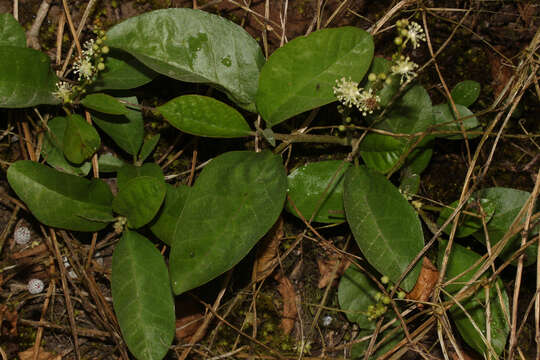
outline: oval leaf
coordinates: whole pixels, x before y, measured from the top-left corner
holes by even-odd
[[[10,185],[18,196],[28,207],[36,218],[45,225],[76,231],[97,231],[103,229],[108,222],[93,221],[89,218],[97,218],[106,219],[111,218],[112,214],[111,206],[112,196],[110,189],[104,182],[98,179],[90,180],[76,176],[63,173],[41,164],[30,161],[25,160],[16,162],[9,167],[7,177]]]
[[[289,42],[273,53],[261,71],[259,87],[257,95],[257,108],[263,118],[270,127],[275,125],[305,111],[327,104],[336,100],[333,90],[337,80],[343,77],[350,78],[354,81],[359,82],[367,71],[373,58],[374,46],[372,36],[364,30],[353,27],[342,27],[316,31],[305,37],[299,37]]]
[[[525,204],[527,200],[530,196],[530,192],[510,188],[494,187],[480,190],[472,195],[480,198],[490,200],[494,205],[494,211],[493,216],[487,224],[488,233],[491,246],[493,246],[501,240],[508,230],[521,209]],[[520,236],[515,236],[508,244],[500,254],[500,258],[506,260],[511,257],[520,246]],[[525,266],[532,264],[536,261],[537,255],[537,245],[535,244],[526,248],[525,255]],[[485,235],[483,231],[472,234],[475,238],[485,244]],[[532,229],[531,234],[538,234],[540,226],[535,227],[537,228]]]
[[[21,47],[11,46],[0,46],[0,108],[19,108],[32,107],[41,104],[57,104],[61,101],[52,94],[56,91],[57,76],[50,70],[50,59],[44,54],[35,50]]]
[[[471,105],[476,101],[480,94],[481,89],[481,85],[477,82],[472,80],[466,80],[459,83],[452,89],[451,94],[452,98],[456,104],[459,104],[467,107]]]
[[[384,176],[363,166],[349,168],[345,176],[344,189],[344,204],[347,220],[358,245],[366,259],[380,273],[389,277],[393,282],[397,281],[410,263],[422,249],[424,244],[422,229],[418,216],[412,207],[394,185],[387,180]],[[401,283],[401,287],[408,292],[413,288],[419,273],[421,264],[417,264]]]
[[[167,190],[163,206],[154,224],[150,228],[153,233],[162,241],[169,245],[171,245],[173,241],[176,222],[178,215],[182,213],[190,189],[188,186],[182,185],[175,187],[167,184]]]
[[[246,255],[256,243],[274,224],[282,210],[287,188],[287,178],[280,157],[266,151],[259,153],[243,151],[225,153],[212,160],[203,170],[189,194],[182,212],[176,217],[174,236],[170,257],[170,271],[174,293],[179,294],[205,283],[230,269]]]
[[[354,266],[349,266],[341,278],[338,289],[338,298],[340,309],[344,311],[346,316],[349,321],[354,322],[362,329],[375,329],[377,320],[372,320],[368,319],[368,307],[371,305],[375,306],[378,302],[376,296],[380,291],[373,281],[359,269]]]
[[[457,121],[450,104],[446,103],[434,106],[433,109],[435,124],[442,124],[437,127],[438,130],[451,131],[462,131],[459,122]],[[460,118],[467,118],[462,120],[463,128],[466,130],[470,130],[479,127],[480,125],[477,119],[469,109],[462,105],[456,103],[456,107],[460,115]],[[446,134],[436,134],[437,137],[453,140],[459,140],[464,138],[461,134],[450,135]],[[466,136],[470,139],[479,136],[479,134],[475,135],[469,134]]]
[[[139,154],[139,162],[144,162],[158,144],[160,138],[160,134],[155,134],[148,138],[144,140],[144,141]]]
[[[99,147],[101,143],[99,135],[94,127],[88,123],[79,115],[75,114],[68,117],[68,121],[64,135],[64,154],[68,160],[76,164],[79,164],[93,155]]]
[[[491,315],[489,325],[491,329],[491,342],[490,346],[496,353],[498,359],[505,347],[506,341],[510,328],[506,321],[504,314],[509,314],[508,296],[501,280],[498,278],[490,289],[490,303]],[[448,260],[448,264],[445,276],[446,279],[451,279],[466,272],[463,276],[459,277],[456,282],[444,288],[451,293],[456,293],[469,281],[476,270],[469,271],[472,266],[481,256],[457,244],[453,244],[452,250]],[[481,354],[487,354],[489,348],[464,312],[456,305],[450,312],[451,316],[464,340],[468,344]],[[483,337],[486,338],[486,298],[484,289],[479,289],[476,294],[460,302],[482,333]],[[441,241],[439,245],[439,267],[442,261],[448,241]]]
[[[168,271],[162,256],[149,240],[135,232],[125,231],[114,250],[112,265],[112,275],[111,284],[114,309],[125,341],[133,355],[138,359],[159,360],[163,359],[174,338],[175,328],[175,315],[173,297],[171,292]]]
[[[460,222],[457,229],[455,236],[459,238],[466,237],[482,229],[483,227],[483,222],[488,223],[491,219],[495,211],[495,203],[489,199],[485,198],[476,198],[476,196],[471,196],[467,204],[464,208],[464,210],[473,214],[462,214],[459,219]],[[448,208],[444,208],[439,215],[437,222],[439,226],[445,222],[453,212],[458,205],[458,201],[454,201]],[[451,222],[443,231],[448,234],[450,234],[452,226]],[[482,220],[481,214],[484,213],[484,220]],[[479,206],[481,206],[482,210],[481,212]]]
[[[99,156],[98,161],[99,171],[105,173],[116,172],[120,169],[127,164],[122,160],[110,153],[106,153],[104,154]]]
[[[128,109],[121,103],[116,99],[109,95],[101,93],[96,94],[91,94],[87,96],[81,100],[81,104],[90,109],[98,111],[105,114],[118,115],[125,115],[128,113]]]
[[[96,125],[112,138],[118,146],[131,155],[137,155],[143,141],[144,134],[142,113],[139,111],[131,109],[126,109],[127,113],[124,115],[109,115],[101,113],[93,113],[93,119]],[[121,99],[131,103],[137,104],[138,102],[136,97],[129,97],[127,98],[123,98]]]
[[[110,54],[105,59],[105,70],[99,72],[99,76],[92,86],[92,91],[113,90],[121,90],[132,89],[146,84],[154,79],[158,74],[144,65],[129,54],[116,50],[112,50]]]
[[[91,168],[91,164],[87,161],[78,166],[69,162],[65,157],[63,152],[64,144],[64,135],[68,120],[64,117],[56,117],[48,121],[47,126],[49,131],[48,132],[44,139],[42,153],[44,158],[49,165],[60,171],[70,174],[82,176],[86,176],[89,172]]]
[[[25,48],[26,46],[26,39],[25,32],[23,28],[11,14],[7,13],[2,13],[4,14],[0,14],[0,46],[13,46]]]
[[[158,211],[164,199],[166,190],[165,183],[153,177],[147,176],[140,176],[128,181],[119,191],[117,196],[113,201],[113,207],[114,211],[126,217],[128,221],[128,226],[134,228],[138,228],[146,224],[152,220]]]
[[[344,174],[350,164],[343,161],[332,160],[311,163],[297,169],[292,172],[288,177],[288,193],[297,208],[306,220],[310,220],[317,209],[317,214],[313,217],[313,221],[325,223],[337,223],[345,221],[345,215],[343,207],[343,182]],[[291,205],[288,203],[286,209],[294,215],[299,216]]]
[[[156,108],[157,112],[161,113],[166,120],[176,128],[187,133],[200,136],[230,138],[248,136],[251,130],[242,115],[233,108],[221,102],[210,97],[195,95],[184,95],[173,99],[163,105]]]
[[[265,60],[259,45],[243,28],[222,17],[198,10],[173,8],[149,12],[129,19],[111,28],[107,33],[107,43],[112,47],[118,48],[131,54],[148,67],[157,72],[181,81],[212,84],[225,91],[231,99],[243,107],[254,110],[255,95],[257,90],[259,72]]]

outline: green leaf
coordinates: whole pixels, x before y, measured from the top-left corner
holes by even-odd
[[[134,178],[141,176],[146,176],[153,177],[160,181],[160,182],[164,182],[164,176],[163,172],[159,166],[155,163],[148,163],[141,166],[136,166],[129,164],[125,164],[122,168],[118,170],[117,179],[117,183],[119,190],[123,189],[124,185]]]
[[[68,121],[64,135],[64,156],[70,161],[76,164],[80,164],[94,154],[100,146],[101,142],[99,135],[94,127],[88,123],[79,115],[75,114],[68,117]]]
[[[144,140],[144,141],[139,154],[139,162],[144,162],[158,144],[160,138],[160,134],[155,134],[148,138]]]
[[[127,164],[122,160],[110,153],[105,153],[107,154],[100,155],[98,159],[98,163],[100,174],[101,172],[106,173],[117,172],[121,168]]]
[[[152,220],[158,211],[164,199],[166,191],[165,183],[160,181],[154,177],[146,176],[140,176],[128,181],[123,188],[119,190],[118,194],[113,201],[113,207],[114,211],[126,217],[128,221],[128,226],[132,228],[138,228],[146,224]]]
[[[63,150],[64,146],[64,135],[68,120],[64,117],[56,117],[48,121],[47,125],[49,130],[44,139],[42,151],[42,155],[49,165],[60,171],[70,174],[82,176],[86,176],[89,172],[91,168],[91,163],[87,161],[82,163],[81,165],[76,165],[71,163],[65,158]]]
[[[433,112],[435,124],[445,124],[437,126],[437,130],[450,131],[461,131],[459,123],[456,119],[450,104],[444,103],[445,104],[440,104],[433,107]],[[456,106],[461,118],[468,117],[462,121],[464,130],[471,130],[480,126],[480,125],[477,119],[469,109],[462,105],[456,103]],[[459,140],[464,138],[461,134],[450,135],[452,134],[436,134],[437,137],[453,140]],[[479,134],[475,135],[469,134],[466,136],[470,139],[477,137]]]
[[[35,50],[21,47],[11,46],[0,46],[0,108],[21,108],[32,107],[41,104],[57,104],[61,101],[52,94],[56,89],[57,76],[50,70],[50,61],[47,55]]]
[[[88,108],[105,114],[118,115],[125,115],[128,113],[128,109],[121,103],[116,99],[109,95],[101,93],[87,95],[87,96],[81,100],[81,104]]]
[[[341,278],[338,289],[338,298],[340,309],[344,311],[348,320],[355,323],[362,329],[375,329],[377,320],[368,320],[368,306],[375,306],[378,302],[376,298],[380,291],[374,282],[358,268],[354,266],[349,266]]]
[[[224,153],[212,160],[203,170],[189,193],[182,211],[176,219],[170,259],[170,271],[174,293],[179,294],[205,283],[233,267],[246,255],[256,243],[274,224],[283,208],[287,186],[287,178],[280,157],[267,151],[259,153],[244,151]]]
[[[294,39],[275,51],[261,70],[259,88],[257,95],[257,109],[269,127],[273,126],[305,111],[336,101],[333,89],[338,79],[350,77],[354,81],[359,82],[367,72],[373,57],[374,47],[372,36],[364,30],[354,27],[342,27],[315,31],[307,36]]]
[[[101,113],[93,113],[93,119],[96,125],[112,138],[118,146],[131,155],[137,155],[143,142],[144,130],[143,118],[141,112],[133,109],[126,109],[127,113],[124,115],[109,115]],[[121,99],[131,103],[138,104],[137,97],[129,97],[127,98],[121,98]]]
[[[164,358],[174,338],[175,330],[175,315],[173,297],[171,292],[168,271],[162,256],[150,241],[143,236],[131,231],[125,231],[114,250],[112,265],[112,275],[111,284],[114,309],[125,341],[135,358],[149,360],[160,360]]]
[[[418,193],[420,185],[420,175],[430,162],[433,152],[434,151],[430,148],[419,147],[412,151],[408,157],[404,166],[401,171],[399,188],[402,192],[402,193],[411,195]]]
[[[116,50],[112,50],[105,59],[105,70],[99,72],[99,76],[92,86],[92,91],[113,90],[121,90],[132,89],[146,84],[154,79],[158,74],[145,66],[129,54]]]
[[[491,286],[489,295],[491,315],[489,324],[491,331],[491,345],[496,354],[495,358],[502,354],[510,328],[505,319],[504,313],[509,314],[508,296],[501,280],[498,277],[493,286]],[[481,354],[487,354],[488,348],[480,335],[464,312],[456,306],[450,312],[452,318],[457,328],[465,342]],[[453,244],[452,251],[449,258],[445,278],[451,279],[470,269],[471,265],[475,263],[481,256],[457,244]],[[476,294],[460,302],[482,333],[486,338],[486,299],[485,290],[481,288]],[[478,267],[457,279],[455,283],[446,286],[445,290],[454,294],[460,290],[471,278]],[[441,241],[439,245],[439,268],[444,256],[444,252],[447,245],[447,241]],[[498,296],[500,291],[501,297]]]
[[[104,182],[98,179],[90,180],[76,176],[63,173],[41,164],[30,161],[25,160],[16,162],[9,167],[7,174],[7,178],[11,187],[19,197],[28,207],[34,216],[42,223],[49,226],[78,231],[97,231],[103,229],[107,223],[88,220],[83,217],[90,215],[95,219],[98,213],[100,218],[109,218],[113,215],[111,209],[112,195],[110,189]]]
[[[129,19],[111,28],[107,33],[107,42],[110,46],[128,52],[152,70],[178,80],[199,83],[209,83],[226,92],[232,101],[249,110],[254,111],[254,104],[258,83],[259,72],[265,60],[259,45],[243,28],[222,17],[198,10],[170,8],[146,13]]]
[[[190,187],[184,185],[180,185],[176,187],[167,184],[167,190],[165,200],[154,224],[150,228],[153,234],[168,245],[171,245],[173,241],[176,222],[178,215],[182,213],[187,197],[189,193]]]
[[[459,83],[452,89],[451,94],[452,98],[456,104],[459,104],[467,107],[473,104],[478,98],[480,94],[481,89],[481,85],[477,82],[472,80],[466,80]]]
[[[306,220],[310,220],[313,214],[317,209],[319,210],[312,220],[316,222],[329,223],[336,223],[343,222],[345,218],[343,206],[343,176],[350,164],[343,161],[335,160],[325,161],[310,163],[295,170],[288,176],[288,193],[297,208]],[[287,204],[286,209],[295,216],[299,216],[291,205]]]
[[[403,95],[400,99],[396,101],[388,115],[381,123],[374,124],[374,128],[389,131],[396,134],[400,133],[413,134],[428,130],[433,124],[432,104],[428,93],[422,86],[414,86]],[[392,138],[391,136],[376,134],[368,134],[363,142],[367,143],[361,147],[360,154],[367,166],[382,173],[386,173],[395,166],[404,152],[408,151],[408,148],[414,144],[415,139],[408,140],[403,138]],[[418,147],[424,146],[431,140],[427,136]],[[411,157],[416,156],[411,153]]]
[[[490,243],[492,247],[499,242],[504,236],[520,211],[530,196],[529,192],[524,191],[511,188],[495,187],[483,189],[473,194],[473,195],[482,199],[490,200],[495,205],[493,216],[487,225]],[[518,235],[511,239],[499,256],[502,260],[508,260],[520,246],[521,237]],[[536,261],[537,255],[537,244],[529,246],[525,252],[525,266],[532,264]],[[485,244],[486,240],[483,230],[473,234],[475,238]],[[538,226],[531,231],[531,235],[538,234],[539,228]]]
[[[424,244],[422,229],[418,216],[412,207],[394,185],[387,180],[384,176],[363,166],[349,168],[345,176],[344,187],[344,204],[346,216],[358,246],[369,263],[382,274],[387,276],[395,283],[407,267],[421,250]],[[418,263],[400,284],[405,291],[410,291],[414,286],[420,270]]]
[[[13,46],[25,48],[26,46],[26,39],[25,32],[23,28],[11,14],[7,13],[2,13],[4,14],[0,14],[0,46]]]
[[[478,198],[473,195],[469,200],[463,210],[475,214],[476,216],[464,214],[460,215],[460,221],[455,236],[459,238],[466,237],[478,231],[482,230],[483,227],[480,208],[481,207],[485,217],[484,220],[487,224],[490,221],[495,211],[495,202],[486,198]],[[446,221],[458,205],[458,201],[455,201],[446,208],[442,210],[436,223],[440,226]],[[451,222],[443,231],[448,234],[450,234],[452,226]]]
[[[201,136],[230,138],[247,136],[252,131],[241,114],[233,108],[213,98],[199,95],[185,95],[177,97],[162,105],[156,108],[157,112],[161,113],[166,120],[177,129],[190,134]]]

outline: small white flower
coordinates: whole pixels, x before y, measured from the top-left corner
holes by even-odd
[[[44,284],[42,280],[38,279],[32,279],[28,282],[27,287],[28,291],[32,294],[38,294],[42,292],[44,288]]]
[[[336,85],[333,89],[334,93],[338,100],[346,106],[351,107],[356,104],[357,101],[360,94],[358,87],[358,83],[354,82],[349,78],[348,80],[343,77],[339,80],[336,80]]]
[[[60,99],[64,102],[68,102],[72,99],[70,99],[72,91],[72,88],[70,84],[66,82],[57,82],[56,84],[57,90],[52,94],[55,96]]]
[[[410,40],[414,49],[415,49],[419,46],[419,42],[422,41],[426,41],[426,37],[423,31],[423,30],[419,24],[415,22],[411,22],[408,26],[408,31],[407,36]]]
[[[95,42],[94,39],[93,39],[86,41],[84,44],[84,49],[82,52],[83,56],[88,58],[93,56],[95,52],[93,47]]]
[[[391,70],[393,74],[400,75],[401,79],[400,83],[404,83],[403,82],[405,78],[408,82],[412,77],[413,78],[417,75],[414,71],[418,66],[415,62],[410,61],[409,57],[403,58],[403,55],[400,60],[396,61],[395,65],[392,66]]]
[[[92,78],[95,69],[91,62],[91,58],[87,56],[85,56],[74,63],[73,67],[76,74],[78,74],[78,80],[80,81],[84,79],[89,80]]]
[[[361,91],[358,97],[356,104],[357,108],[361,111],[363,116],[365,116],[368,114],[372,114],[374,110],[378,109],[380,107],[379,102],[380,104],[380,97],[373,94],[372,89],[365,90],[359,89],[363,91]]]
[[[330,315],[325,315],[327,316],[323,317],[322,321],[322,325],[326,327],[327,327],[332,323],[333,319]]]
[[[14,232],[14,238],[15,242],[19,245],[23,245],[27,244],[30,240],[30,235],[31,237],[30,230],[25,226],[18,226]]]

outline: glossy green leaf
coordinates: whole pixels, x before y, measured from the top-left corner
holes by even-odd
[[[510,328],[505,319],[504,313],[509,314],[508,296],[501,280],[497,279],[491,288],[489,297],[491,314],[489,325],[491,330],[491,346],[497,355],[496,358],[502,353],[505,347],[506,341]],[[487,354],[488,348],[482,338],[469,319],[457,305],[449,312],[460,334],[465,342],[481,354]],[[457,244],[453,244],[451,253],[448,262],[445,278],[451,279],[461,274],[470,268],[481,256]],[[486,297],[484,289],[479,289],[477,293],[469,298],[460,302],[480,330],[486,339]],[[445,287],[445,290],[453,294],[459,291],[464,285],[473,275],[475,271],[473,270],[458,278],[456,282]],[[444,256],[444,252],[447,245],[447,241],[441,241],[439,245],[439,267]],[[498,296],[500,291],[501,297]]]
[[[495,204],[492,200],[485,198],[478,198],[472,195],[467,204],[463,210],[471,213],[475,215],[462,214],[460,217],[458,227],[455,236],[459,238],[466,237],[482,229],[483,227],[481,214],[483,211],[484,217],[484,222],[488,223],[491,219],[495,211]],[[440,226],[446,221],[458,205],[458,201],[455,201],[446,208],[442,210],[436,223]],[[451,222],[443,231],[448,234],[450,234],[452,226]]]
[[[102,93],[88,95],[81,100],[81,104],[88,108],[105,114],[118,115],[125,115],[128,113],[128,109],[121,103],[115,98],[109,95]]]
[[[131,180],[137,177],[144,176],[154,177],[161,182],[164,182],[164,176],[163,172],[159,166],[155,163],[148,163],[141,166],[136,166],[129,164],[125,164],[122,168],[118,170],[117,179],[117,183],[119,190],[123,189],[126,184]]]
[[[148,138],[144,140],[144,141],[139,154],[139,162],[144,162],[152,152],[154,150],[158,143],[160,138],[160,134],[155,134]]]
[[[101,140],[95,128],[84,120],[80,115],[74,114],[68,117],[68,121],[64,135],[64,154],[67,159],[73,163],[77,164],[81,163],[93,155],[97,150],[101,144]]]
[[[47,55],[38,51],[32,49],[14,46],[0,46],[0,108],[21,108],[32,107],[41,104],[57,104],[61,101],[52,94],[56,89],[57,78],[50,68],[50,61]]]
[[[144,65],[129,54],[116,50],[112,50],[105,59],[105,70],[99,72],[99,76],[92,86],[92,91],[113,90],[121,90],[132,89],[146,84],[154,79],[158,74]]]
[[[154,217],[160,208],[166,193],[165,183],[153,177],[147,176],[140,176],[130,180],[119,190],[118,194],[112,203],[114,211],[126,217],[128,221],[128,226],[132,228],[138,228],[150,222]]]
[[[233,108],[213,98],[199,95],[185,95],[177,97],[158,107],[156,109],[171,125],[180,130],[187,133],[200,136],[230,138],[247,136],[252,131],[241,114]]]
[[[372,280],[363,272],[355,266],[349,266],[341,278],[338,289],[338,299],[340,308],[345,314],[348,320],[357,324],[362,329],[374,329],[376,326],[377,319],[371,320],[368,319],[368,306],[375,306],[378,302],[376,297],[380,290]]]
[[[344,204],[347,220],[360,249],[368,262],[382,274],[387,276],[395,283],[401,275],[423,247],[424,243],[422,229],[418,216],[412,207],[394,185],[387,180],[384,176],[363,166],[349,168],[345,176],[344,187]],[[420,268],[418,263],[401,283],[401,287],[407,291],[411,290],[416,282]]]
[[[393,106],[387,117],[381,122],[374,125],[375,128],[392,132],[397,134],[402,133],[413,134],[428,130],[433,124],[433,120],[431,100],[426,90],[420,86],[414,86],[401,97]],[[378,134],[368,134],[365,139],[366,144],[362,145],[360,154],[367,166],[381,173],[385,173],[394,167],[399,160],[401,156],[416,140],[414,139],[408,140],[404,138],[392,138],[391,136]],[[430,138],[425,138],[419,146],[423,146],[430,141]]]
[[[459,104],[467,107],[473,104],[478,98],[480,94],[481,89],[481,85],[477,82],[472,80],[466,80],[459,83],[452,89],[451,94],[452,98],[456,104]]]
[[[163,359],[173,341],[175,332],[175,314],[173,298],[170,288],[169,276],[167,268],[162,256],[152,243],[147,238],[132,231],[125,231],[114,250],[112,265],[112,272],[111,285],[114,309],[125,341],[129,349],[136,359],[155,360]]]
[[[104,154],[99,156],[98,161],[99,171],[105,173],[117,172],[121,168],[127,164],[122,160],[110,153],[106,153]]]
[[[453,111],[449,103],[443,103],[445,104],[440,104],[433,107],[433,112],[435,124],[444,124],[437,126],[437,130],[448,131],[461,131],[461,127],[453,114]],[[469,109],[462,105],[456,103],[456,106],[461,118],[465,118],[462,122],[464,130],[471,130],[480,126],[480,125],[477,119]],[[437,137],[453,140],[459,140],[464,138],[461,134],[436,134]],[[467,137],[470,139],[480,135],[472,135],[468,134]]]
[[[0,14],[0,46],[13,46],[25,48],[26,46],[26,39],[25,32],[23,28],[11,14],[7,13],[2,13],[4,14]]]
[[[190,190],[182,211],[176,219],[170,258],[170,271],[174,293],[179,294],[205,283],[228,270],[240,261],[273,225],[282,211],[287,187],[287,180],[284,168],[280,157],[267,151],[259,153],[244,151],[236,151],[223,154],[213,159],[202,171],[195,184]]]
[[[109,115],[101,113],[93,113],[93,120],[97,126],[113,139],[118,146],[131,155],[137,155],[143,142],[144,130],[143,118],[141,112],[133,109],[126,109],[127,113],[124,115]],[[131,103],[137,104],[138,102],[136,97],[129,97],[127,98],[121,98],[121,99]]]
[[[49,165],[60,171],[70,174],[82,176],[86,176],[89,172],[91,168],[91,164],[88,160],[79,165],[71,163],[65,158],[63,150],[64,146],[64,135],[68,120],[66,117],[56,117],[48,121],[47,125],[49,130],[44,138],[42,153],[43,157]]]
[[[259,89],[257,95],[257,109],[269,127],[273,126],[305,111],[313,109],[337,100],[333,91],[336,81],[344,77],[359,82],[365,75],[373,58],[374,46],[372,36],[364,30],[354,27],[337,28],[318,30],[306,36],[302,36],[294,39],[275,51],[261,70]]]
[[[530,196],[529,192],[524,191],[511,188],[495,187],[480,190],[473,195],[489,200],[493,203],[495,208],[493,216],[487,225],[490,243],[492,247],[501,240]],[[517,234],[508,244],[500,255],[501,259],[506,260],[512,256],[516,250],[520,247],[521,237]],[[525,265],[530,265],[536,261],[537,253],[537,244],[527,248],[525,252]],[[484,231],[480,231],[473,234],[474,237],[483,243],[486,243]],[[539,226],[532,230],[531,234],[538,234]]]
[[[169,245],[173,242],[176,221],[178,217],[182,212],[190,189],[190,187],[184,185],[180,185],[176,187],[167,184],[167,190],[165,200],[154,224],[151,225],[150,229],[159,239]]]
[[[310,163],[293,171],[288,177],[288,193],[291,199],[304,218],[309,221],[312,217],[315,211],[319,209],[313,218],[314,222],[331,223],[337,223],[345,221],[345,215],[343,207],[343,180],[344,174],[350,164],[343,161],[334,160]],[[295,216],[299,216],[291,205],[287,203],[286,209]]]
[[[104,182],[98,179],[90,180],[73,175],[63,173],[39,163],[24,160],[16,162],[9,167],[7,174],[9,184],[22,201],[26,204],[34,216],[42,223],[49,226],[78,231],[97,231],[102,229],[106,226],[107,222],[89,220],[89,218],[97,218],[104,219],[111,218],[112,214],[111,206],[112,196],[110,189]]]
[[[128,52],[148,67],[157,72],[182,81],[211,84],[226,92],[230,98],[241,106],[253,111],[258,82],[259,72],[265,60],[259,45],[243,28],[222,17],[198,10],[183,8],[170,8],[149,12],[129,19],[111,28],[107,33],[107,43],[112,47]]]

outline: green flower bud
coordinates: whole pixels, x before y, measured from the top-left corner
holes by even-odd
[[[407,29],[403,29],[400,31],[400,35],[404,37],[407,37],[408,33],[408,30]]]
[[[385,81],[386,86],[387,85],[391,85],[392,83],[392,79],[391,78],[387,78]]]
[[[98,35],[103,38],[105,35],[105,31],[103,30],[99,30]]]
[[[343,125],[339,125],[338,129],[340,132],[344,132],[346,129],[347,128]]]
[[[382,276],[380,280],[382,284],[388,284],[389,282],[389,277],[385,275],[386,276]]]
[[[105,64],[103,62],[99,62],[101,63],[98,63],[97,67],[98,71],[103,71],[105,68]]]
[[[345,122],[348,124],[351,123],[352,119],[350,116],[348,116],[345,118]]]
[[[97,38],[95,42],[96,42],[97,45],[101,45],[103,42],[101,38]]]
[[[389,296],[385,295],[386,296],[383,296],[381,300],[382,300],[382,303],[388,305],[386,304],[390,304],[391,300]]]
[[[384,80],[388,77],[387,76],[386,73],[381,73],[378,75],[379,79]]]
[[[403,43],[403,39],[402,38],[398,36],[398,38],[397,36],[394,40],[394,43],[399,46],[400,45]]]
[[[108,54],[110,50],[108,46],[105,45],[101,50],[102,53],[104,54]]]
[[[404,299],[406,297],[406,293],[403,291],[399,291],[398,294],[398,298],[400,299]]]
[[[368,80],[371,82],[372,82],[376,81],[377,77],[378,76],[374,73],[370,73],[368,76]]]

